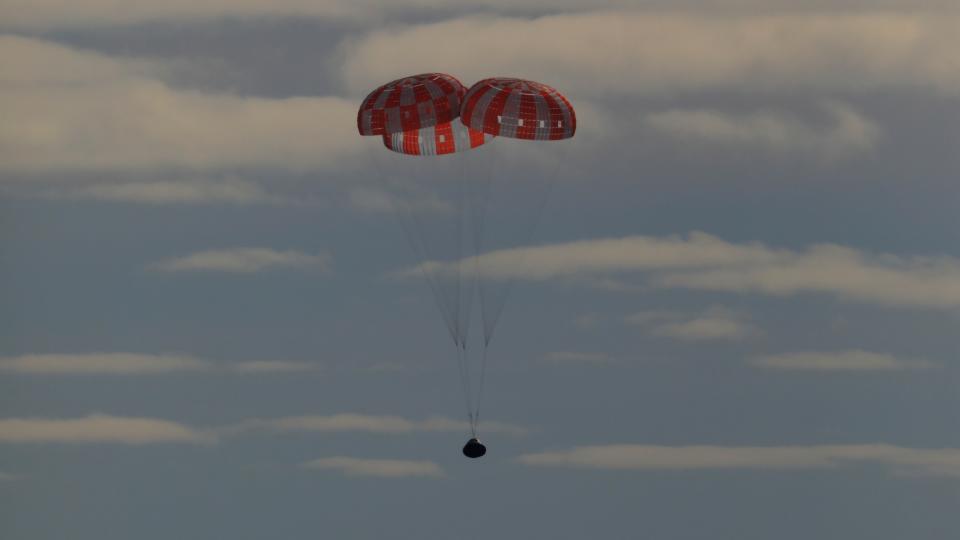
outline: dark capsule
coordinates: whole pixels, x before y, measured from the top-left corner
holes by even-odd
[[[462,450],[463,453],[466,457],[474,459],[484,456],[486,452],[486,448],[477,438],[471,438],[464,446]]]

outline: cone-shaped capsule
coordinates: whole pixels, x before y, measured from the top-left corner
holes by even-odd
[[[465,445],[462,450],[464,455],[469,458],[478,458],[484,456],[486,452],[486,448],[477,438],[471,438]]]

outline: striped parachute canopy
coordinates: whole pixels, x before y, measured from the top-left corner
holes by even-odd
[[[357,120],[359,133],[363,135],[382,135],[421,129],[449,122],[459,115],[462,98],[466,90],[463,84],[453,76],[441,73],[427,73],[401,78],[383,85],[373,91],[364,99],[358,112]]]
[[[530,80],[497,77],[485,79],[473,85],[464,96],[461,111],[461,121],[469,128],[497,136],[531,140],[559,140],[573,137],[576,129],[576,117],[574,109],[566,97],[552,87]]]
[[[384,144],[388,149],[401,153],[410,155],[429,156],[451,154],[475,148],[491,140],[493,136],[480,131],[470,129],[457,120],[415,130],[405,131],[383,135]]]

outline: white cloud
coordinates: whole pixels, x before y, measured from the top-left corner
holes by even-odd
[[[900,359],[888,354],[875,353],[861,350],[846,350],[829,352],[795,352],[770,355],[749,359],[748,363],[756,367],[779,370],[814,371],[897,371],[923,369],[929,369],[935,366],[926,360],[910,360]]]
[[[293,202],[269,194],[257,183],[240,179],[213,180],[202,178],[197,180],[152,181],[113,183],[97,183],[78,187],[56,188],[45,191],[43,195],[50,198],[56,198],[136,203],[154,205],[179,204],[200,204],[225,203],[238,205],[261,204],[277,204]]]
[[[253,273],[276,268],[295,268],[325,271],[329,269],[332,258],[326,254],[313,255],[291,250],[281,251],[265,248],[236,248],[230,249],[202,251],[183,257],[162,261],[151,265],[152,269],[164,272],[200,271],[211,272]]]
[[[213,364],[208,361],[187,356],[138,354],[132,353],[92,353],[90,354],[30,354],[13,357],[0,358],[0,371],[4,371],[25,374],[115,374],[122,375],[145,374],[159,374],[186,371],[200,371],[212,369]]]
[[[871,150],[880,137],[881,130],[875,123],[847,105],[833,102],[823,105],[828,119],[819,126],[799,116],[779,111],[766,111],[742,114],[734,114],[713,110],[694,110],[676,109],[647,114],[644,120],[646,124],[655,130],[682,141],[696,141],[761,147],[779,152],[796,152],[809,153],[831,159]]]
[[[666,94],[686,90],[785,91],[931,90],[960,95],[960,61],[953,52],[960,47],[960,14],[904,12],[823,14],[788,12],[764,15],[735,12],[723,17],[660,10],[576,13],[535,18],[471,17],[415,26],[394,25],[345,42],[337,53],[344,84],[354,99],[326,96],[273,99],[182,90],[163,82],[170,68],[152,61],[111,57],[42,40],[9,35],[0,37],[0,64],[6,66],[0,92],[6,119],[0,126],[0,171],[19,173],[96,172],[140,172],[156,168],[193,171],[269,168],[291,171],[350,171],[364,166],[361,137],[355,134],[356,97],[399,74],[446,69],[468,82],[493,74],[520,74],[549,83],[570,94],[581,113],[582,134],[608,133],[622,111],[610,111],[595,105],[611,94]],[[870,148],[876,139],[878,127],[845,105],[827,105],[827,124],[818,127],[782,113],[735,115],[718,111],[666,111],[649,116],[647,121],[673,135],[746,142],[780,148],[804,147],[831,156]],[[181,17],[312,12],[297,0],[266,6],[251,1],[231,2],[212,1],[139,4],[115,10],[114,0],[94,0],[94,5],[49,1],[4,3],[4,21],[43,25],[54,20],[104,23]],[[145,202],[211,200],[241,202],[261,200],[265,195],[254,186],[207,186],[155,183],[148,187],[95,185],[77,195]],[[353,202],[373,209],[383,207],[382,199],[359,192]],[[354,11],[353,2],[324,2],[318,12]]]
[[[238,373],[250,374],[269,373],[299,373],[320,371],[320,366],[314,363],[286,361],[248,361],[238,363],[231,366],[232,370]]]
[[[825,469],[860,463],[880,465],[899,474],[960,477],[960,449],[927,449],[907,448],[884,444],[789,446],[664,446],[623,444],[619,445],[585,446],[565,450],[522,455],[517,460],[526,465],[627,470],[672,470],[729,469],[781,470]]]
[[[256,419],[248,420],[227,429],[232,432],[261,431],[290,432],[362,432],[388,434],[405,434],[419,432],[464,432],[470,429],[468,423],[441,417],[434,417],[418,421],[390,415],[375,415],[344,413],[331,415],[309,415],[270,419]],[[515,425],[493,421],[484,421],[484,431],[520,435],[526,434],[526,429]]]
[[[960,307],[960,261],[951,257],[902,257],[884,254],[876,255],[833,244],[813,245],[803,252],[792,252],[776,261],[766,264],[747,265],[664,274],[654,278],[654,284],[663,287],[679,287],[705,290],[760,293],[776,295],[790,295],[800,293],[828,293],[852,300],[892,306],[946,308]]]
[[[543,358],[546,362],[564,365],[605,365],[615,363],[615,359],[609,355],[604,353],[569,351],[554,351],[546,354]]]
[[[137,171],[160,167],[188,170],[230,169],[244,167],[270,167],[284,170],[351,169],[356,160],[350,159],[363,148],[355,130],[356,102],[334,97],[301,97],[282,99],[251,98],[227,94],[211,94],[173,89],[161,80],[165,68],[148,62],[113,58],[40,40],[6,35],[0,37],[0,63],[5,66],[0,98],[4,104],[5,120],[0,126],[0,170],[23,173],[103,171]],[[170,197],[175,186],[153,186],[151,196],[143,187],[135,197]],[[100,188],[98,194],[118,196],[116,189]],[[226,196],[222,186],[217,196]]]
[[[315,363],[286,361],[248,361],[232,363],[219,362],[182,355],[125,353],[87,353],[85,354],[29,354],[12,357],[0,357],[0,372],[36,375],[158,375],[183,372],[229,373],[247,374],[320,372],[320,366]]]
[[[211,433],[194,429],[178,423],[160,419],[119,417],[99,414],[93,414],[82,418],[64,419],[12,418],[0,419],[0,443],[53,443],[76,444],[108,443],[138,445],[160,443],[210,444],[216,442],[216,437]]]
[[[586,276],[630,271],[733,266],[739,264],[752,264],[771,263],[789,252],[772,250],[761,244],[732,244],[702,232],[693,232],[686,238],[675,236],[660,238],[641,236],[577,241],[543,246],[515,248],[484,253],[479,260],[484,275],[494,278],[538,280],[565,277]],[[446,268],[438,262],[428,262],[430,272],[442,272]],[[405,273],[410,276],[420,276],[420,270],[414,267]]]
[[[365,476],[395,478],[404,477],[442,477],[444,473],[440,466],[431,461],[400,460],[386,459],[366,459],[339,456],[335,457],[322,458],[306,462],[302,466],[309,469],[328,470],[336,470],[350,476]]]
[[[745,339],[762,333],[760,329],[748,321],[748,317],[744,314],[718,306],[705,309],[701,314],[693,315],[673,312],[649,311],[632,314],[625,319],[628,324],[643,326],[652,335],[690,341],[717,340],[725,340],[732,341]]]
[[[483,255],[477,261],[484,275],[491,278],[539,280],[558,278],[578,278],[587,281],[598,276],[644,272],[649,286],[661,288],[679,288],[746,293],[758,293],[783,296],[804,293],[826,293],[857,301],[892,306],[938,308],[960,307],[960,260],[947,256],[902,256],[869,253],[833,244],[817,244],[800,251],[772,248],[759,243],[735,244],[698,231],[685,238],[674,236],[660,238],[640,236],[579,241],[559,244],[494,251]],[[443,272],[454,266],[433,261],[425,263],[431,273]],[[418,276],[419,268],[404,270],[401,275]]]
[[[344,45],[343,79],[357,93],[398,75],[432,70],[449,71],[470,82],[492,74],[521,74],[557,87],[576,99],[613,94],[664,94],[680,91],[719,90],[804,92],[809,91],[869,91],[879,89],[925,89],[951,94],[960,93],[960,61],[954,53],[960,46],[960,36],[954,31],[960,24],[956,9],[939,13],[879,11],[870,13],[802,12],[761,13],[744,10],[719,16],[702,8],[698,11],[636,10],[565,14],[532,19],[496,17],[469,17],[422,25],[388,27]],[[468,66],[461,60],[471,58]]]
[[[313,0],[308,2],[301,0],[172,0],[161,2],[144,2],[122,3],[122,10],[115,0],[85,0],[81,3],[64,0],[9,0],[0,6],[0,17],[7,26],[31,29],[116,26],[158,21],[167,22],[246,18],[306,17],[378,22],[387,17],[398,15],[451,14],[468,10],[485,12],[530,13],[543,12],[543,0]],[[725,0],[704,5],[696,0],[646,0],[642,5],[657,11],[679,10],[688,11],[695,9],[715,13],[823,11],[839,12],[881,9],[888,12],[904,11],[913,13],[931,11],[950,12],[956,9],[950,0],[812,0],[798,6],[793,0]],[[636,0],[596,0],[586,3],[581,0],[554,0],[549,5],[551,11],[578,11],[638,7]]]

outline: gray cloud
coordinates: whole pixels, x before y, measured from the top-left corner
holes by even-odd
[[[328,271],[333,258],[327,254],[308,254],[293,250],[281,251],[265,248],[232,248],[234,249],[211,250],[199,252],[186,256],[158,262],[150,266],[151,269],[166,272],[182,272],[193,271],[243,273],[254,273],[277,268],[295,268]]]
[[[231,370],[238,373],[247,374],[274,373],[295,373],[316,372],[321,371],[320,366],[314,363],[305,362],[283,361],[247,361],[230,365]]]
[[[335,97],[310,97],[279,99],[252,98],[226,94],[210,94],[173,89],[162,81],[163,68],[147,62],[113,58],[44,41],[7,35],[0,37],[0,62],[6,66],[4,84],[0,85],[0,98],[5,104],[6,121],[0,127],[0,170],[23,173],[44,173],[68,171],[136,171],[159,167],[200,170],[246,167],[271,167],[283,170],[305,170],[319,168],[350,168],[354,161],[349,158],[361,150],[360,137],[355,136],[355,102]],[[153,197],[171,196],[171,186],[153,186]],[[98,194],[118,196],[115,188]],[[135,194],[141,199],[147,196],[145,187]]]
[[[469,430],[468,423],[441,417],[433,417],[418,421],[408,420],[401,417],[346,413],[327,416],[311,415],[270,419],[249,419],[232,424],[200,429],[172,421],[152,418],[123,417],[103,414],[90,414],[84,417],[60,419],[40,418],[0,418],[0,443],[27,443],[84,444],[105,443],[137,445],[159,443],[213,444],[219,442],[220,438],[249,434],[304,432],[342,433],[357,432],[384,434],[404,434],[434,432],[450,432],[463,433]],[[523,435],[528,431],[520,426],[488,420],[484,425],[484,431],[491,433],[502,433],[515,436]]]
[[[626,470],[676,470],[731,469],[784,470],[825,469],[860,463],[880,465],[899,474],[960,477],[960,449],[925,449],[907,448],[884,444],[745,447],[725,446],[662,446],[625,444],[621,445],[585,446],[559,451],[528,454],[519,457],[518,461],[525,465]]]
[[[99,414],[93,414],[82,418],[62,419],[12,418],[0,419],[0,443],[43,443],[84,444],[105,443],[137,445],[165,443],[210,444],[216,442],[216,437],[209,432],[201,431],[171,421],[149,418],[137,418],[121,417]]]
[[[614,358],[605,353],[591,352],[565,351],[554,351],[544,355],[543,360],[546,362],[559,365],[608,365],[617,362]]]
[[[799,116],[779,111],[765,111],[742,114],[735,114],[714,110],[695,110],[675,109],[648,114],[643,121],[654,130],[683,141],[689,141],[760,147],[783,153],[808,153],[828,159],[833,159],[871,150],[880,137],[881,130],[876,124],[846,104],[832,102],[824,105],[827,120],[821,124],[813,124]]]
[[[535,13],[544,11],[543,0],[318,0],[307,2],[300,0],[274,0],[268,3],[257,0],[170,0],[162,2],[136,2],[119,9],[113,0],[86,0],[81,4],[67,0],[9,0],[0,7],[0,17],[7,26],[31,29],[116,26],[159,21],[164,22],[200,21],[228,18],[258,18],[303,17],[379,22],[386,16],[433,13],[452,14],[467,10],[518,13]],[[643,7],[658,11],[702,9],[712,12],[742,13],[826,11],[837,12],[872,10],[919,12],[935,11],[948,13],[957,10],[949,0],[812,0],[799,6],[789,0],[724,0],[705,6],[698,0],[651,0],[643,3]],[[549,4],[550,11],[579,11],[638,7],[636,0],[597,0],[587,3],[577,0],[555,0]]]
[[[874,255],[838,245],[825,244],[812,246],[803,252],[794,252],[772,263],[664,274],[653,279],[658,286],[734,292],[749,292],[779,295],[790,295],[800,293],[829,293],[854,300],[891,306],[945,308],[960,307],[960,261],[950,257],[900,257],[892,255]]]
[[[748,363],[753,366],[766,369],[800,371],[896,371],[926,369],[934,367],[932,363],[924,360],[908,359],[900,359],[888,354],[877,353],[860,350],[845,350],[843,351],[811,352],[794,352],[763,356],[749,359]]]
[[[721,340],[733,341],[745,339],[763,333],[760,329],[749,321],[745,314],[719,306],[713,306],[698,314],[686,314],[677,312],[649,311],[632,314],[625,319],[627,323],[644,327],[646,331],[652,335],[688,341]]]
[[[606,239],[585,240],[542,246],[505,249],[482,254],[477,262],[481,265],[484,275],[498,278],[538,280],[630,271],[733,266],[740,264],[762,264],[774,262],[790,252],[770,249],[758,243],[748,244],[733,244],[701,232],[692,232],[687,238],[672,236],[661,238],[640,236]],[[428,270],[440,272],[448,268],[437,262],[427,262]],[[419,268],[406,270],[405,275],[420,276]]]
[[[411,212],[419,214],[449,214],[455,211],[454,205],[428,190],[416,189],[410,186],[405,186],[405,192],[399,193],[377,188],[356,188],[349,191],[348,196],[349,205],[362,212],[376,213]]]
[[[251,431],[296,432],[362,432],[388,434],[403,434],[419,432],[463,432],[470,428],[466,422],[440,417],[434,417],[417,421],[389,415],[375,415],[344,413],[331,415],[309,415],[270,419],[252,419],[228,428],[228,432],[239,433]],[[485,421],[483,425],[486,432],[519,435],[525,434],[527,430],[520,426],[494,421]]]
[[[203,178],[192,180],[152,181],[111,183],[97,183],[83,186],[51,189],[44,191],[43,195],[50,198],[123,202],[155,205],[178,204],[200,204],[223,203],[239,205],[260,204],[280,204],[293,202],[267,193],[260,184],[240,179],[213,180]]]
[[[157,355],[126,353],[94,353],[90,354],[30,354],[13,357],[0,358],[0,371],[30,374],[158,374],[185,371],[201,371],[211,369],[214,365],[208,361],[187,356],[171,355]]]
[[[87,353],[85,354],[31,354],[0,358],[0,372],[36,375],[157,375],[184,372],[209,372],[250,374],[269,373],[314,372],[320,370],[320,366],[312,363],[284,361],[252,361],[233,363],[220,363],[188,356],[180,355],[125,353]]]
[[[397,26],[377,31],[344,45],[343,78],[356,93],[402,73],[438,70],[455,73],[470,82],[492,74],[521,73],[564,90],[576,98],[614,93],[662,95],[669,92],[705,90],[777,91],[860,91],[882,89],[926,89],[954,95],[960,92],[960,74],[954,52],[960,45],[960,36],[952,30],[960,24],[957,12],[939,13],[877,11],[873,13],[787,12],[773,14],[733,13],[723,18],[683,11],[658,11],[585,12],[532,18],[470,17],[414,26]],[[463,57],[472,58],[468,66],[462,62]]]
[[[391,478],[410,477],[440,477],[444,475],[442,468],[432,461],[399,460],[389,459],[365,459],[340,456],[312,460],[302,464],[303,468],[321,470],[335,470],[351,476],[366,476]]]

